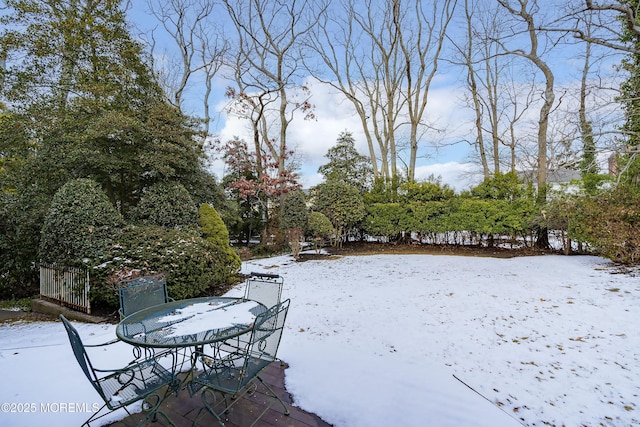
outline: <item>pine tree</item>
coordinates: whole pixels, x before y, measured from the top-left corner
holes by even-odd
[[[371,185],[373,174],[371,165],[368,157],[360,154],[355,148],[355,142],[352,134],[348,131],[344,131],[339,135],[336,145],[329,149],[325,157],[329,159],[329,163],[319,167],[318,172],[324,176],[326,181],[339,180],[359,189],[361,193],[369,189]]]

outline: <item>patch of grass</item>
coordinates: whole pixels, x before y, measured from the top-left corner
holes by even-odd
[[[28,297],[27,298],[15,299],[4,300],[0,300],[0,309],[19,309],[23,311],[31,311],[31,300],[34,298]]]

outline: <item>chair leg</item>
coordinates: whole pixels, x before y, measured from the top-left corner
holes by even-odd
[[[290,415],[290,412],[283,400],[277,395],[269,385],[265,383],[263,379],[262,379],[259,374],[257,377],[258,379],[265,388],[271,393],[271,397],[273,397],[279,401],[282,406],[284,410],[284,415]]]
[[[164,397],[161,397],[158,393],[154,393],[148,396],[143,400],[142,404],[142,408],[144,412],[148,412],[146,416],[136,425],[139,427],[145,425],[148,421],[155,422],[157,421],[159,415],[165,421],[168,426],[176,427],[175,423],[162,411],[160,409],[160,405],[169,394],[171,394],[171,387],[169,387],[166,392]]]
[[[197,426],[198,422],[203,410],[205,410],[215,417],[219,424],[223,427],[225,426],[224,422],[220,416],[216,411],[215,408],[219,403],[217,397],[216,399],[215,391],[205,387],[201,393],[201,398],[203,406],[199,411],[194,420],[192,426]],[[223,413],[227,413],[228,411],[226,397],[227,396],[223,395],[225,402],[225,409]],[[208,394],[211,398],[211,404],[207,396]]]

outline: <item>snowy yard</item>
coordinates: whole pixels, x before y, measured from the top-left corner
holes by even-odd
[[[489,426],[598,425],[627,426],[640,424],[640,327],[640,278],[618,273],[608,261],[595,257],[534,256],[506,259],[424,255],[373,255],[347,257],[298,263],[286,256],[243,263],[243,272],[260,271],[283,275],[285,283],[282,297],[292,301],[279,356],[291,365],[286,372],[286,385],[296,404],[338,427],[405,426]],[[0,372],[2,376],[0,426],[77,426],[91,414],[60,408],[62,402],[91,405],[99,401],[73,358],[61,323],[0,324]],[[114,325],[77,325],[82,336],[93,342],[114,338]],[[36,410],[29,413],[6,412],[7,404],[16,408],[18,404],[34,404]],[[229,297],[243,294],[242,284],[229,292]]]

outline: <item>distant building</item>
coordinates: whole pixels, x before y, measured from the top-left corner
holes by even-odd
[[[580,171],[566,168],[559,168],[557,169],[553,169],[547,170],[547,184],[553,185],[556,184],[565,184],[570,182],[573,180],[577,180],[581,178]],[[537,170],[533,170],[521,171],[517,172],[519,178],[522,179],[526,182],[532,182],[537,185]]]

